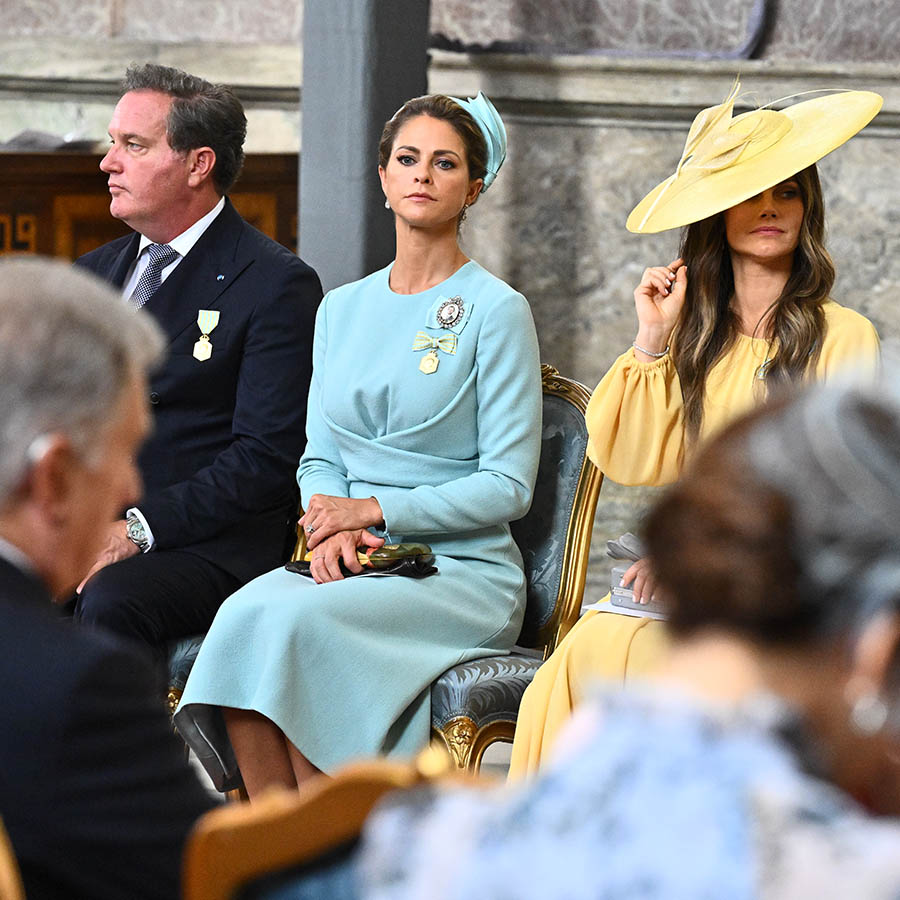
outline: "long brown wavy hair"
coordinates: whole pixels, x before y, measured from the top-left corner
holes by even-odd
[[[688,270],[688,284],[685,302],[672,338],[672,357],[681,383],[686,430],[689,442],[695,441],[701,428],[707,375],[717,361],[733,346],[739,334],[738,319],[731,306],[734,289],[734,279],[729,247],[726,240],[724,213],[687,226],[683,233],[680,254]],[[798,245],[794,253],[791,273],[780,295],[768,309],[773,311],[765,336],[769,342],[768,361],[761,373],[766,390],[782,384],[805,380],[815,370],[825,332],[825,318],[822,306],[829,296],[835,277],[834,265],[824,245],[824,202],[816,166],[812,165],[794,176],[803,201],[804,213]]]

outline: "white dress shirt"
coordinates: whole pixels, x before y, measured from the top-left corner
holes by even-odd
[[[192,248],[222,210],[225,204],[225,198],[221,197],[218,203],[204,216],[179,235],[166,243],[179,254],[176,259],[164,268],[161,273],[161,282],[165,281]],[[127,299],[131,297],[139,279],[149,263],[149,254],[143,253],[149,245],[155,242],[141,234],[138,254],[123,287],[123,296]]]
[[[28,556],[19,548],[0,536],[0,557],[21,571],[27,573],[36,574],[34,566]]]

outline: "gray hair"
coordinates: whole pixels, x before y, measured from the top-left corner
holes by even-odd
[[[207,145],[215,151],[216,159],[212,174],[213,183],[220,194],[226,194],[237,179],[244,161],[243,143],[246,137],[247,122],[242,105],[229,86],[212,83],[175,68],[149,63],[129,67],[122,86],[123,92],[149,90],[167,94],[173,98],[167,121],[167,137],[170,147],[180,154]]]
[[[57,261],[30,258],[0,260],[0,509],[6,505],[29,468],[29,450],[41,436],[56,433],[66,434],[76,451],[88,460],[97,450],[105,428],[126,385],[137,374],[145,374],[160,358],[164,344],[160,330],[146,313],[135,312],[115,291],[94,276]]]
[[[900,606],[900,400],[896,370],[875,385],[832,385],[815,387],[757,426],[747,437],[746,458],[758,479],[781,493],[790,503],[795,544],[793,550],[800,572],[799,586],[822,630],[835,635],[854,630],[879,613],[894,611]]]

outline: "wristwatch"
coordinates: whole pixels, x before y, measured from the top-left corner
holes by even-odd
[[[126,514],[126,531],[128,539],[132,541],[139,549],[143,553],[148,551],[150,547],[150,541],[148,537],[143,523],[138,516],[133,513]]]

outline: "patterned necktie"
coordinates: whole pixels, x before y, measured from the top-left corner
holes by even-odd
[[[161,274],[163,269],[177,259],[179,254],[167,244],[149,244],[146,248],[150,261],[140,276],[129,301],[134,308],[141,308],[152,296],[161,285]]]

